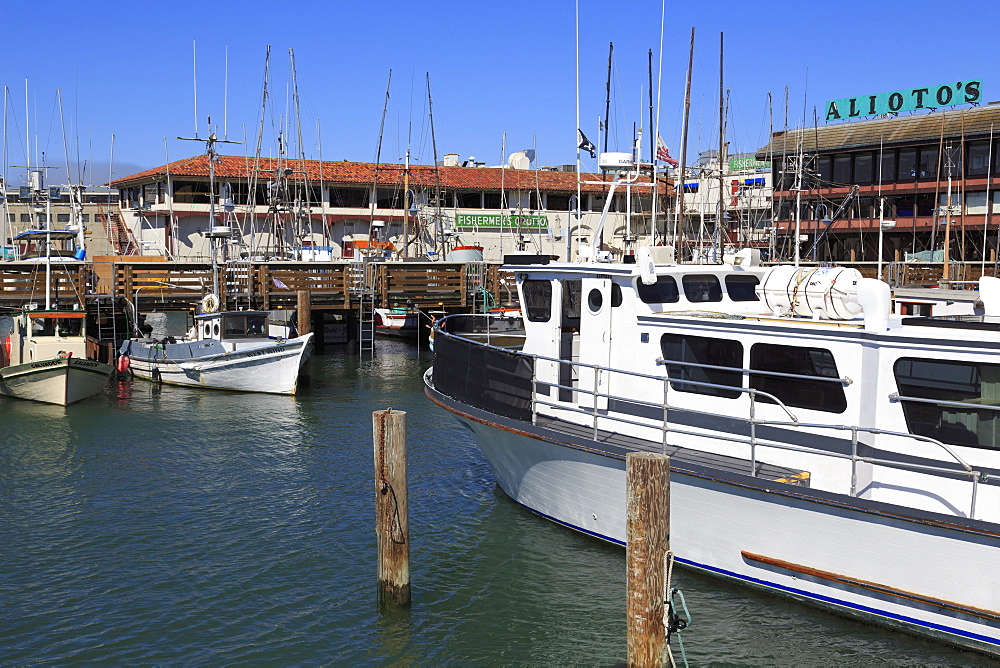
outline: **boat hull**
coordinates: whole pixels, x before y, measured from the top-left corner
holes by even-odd
[[[277,341],[270,345],[252,347],[204,357],[183,358],[130,356],[130,368],[136,377],[171,385],[202,387],[212,389],[280,394],[295,394],[298,389],[298,383],[302,366],[312,350],[312,333],[291,340]]]
[[[996,525],[906,509],[745,476],[687,465],[674,459],[671,471],[671,549],[686,566],[814,604],[836,612],[1000,657],[1000,582],[994,569],[1000,554],[1000,534]],[[497,416],[463,404],[438,393],[428,375],[427,395],[452,414],[472,433],[504,492],[519,504],[548,519],[600,539],[622,545],[626,543],[625,460],[524,422]]]
[[[95,361],[70,357],[43,360],[7,367],[0,369],[0,394],[17,398],[65,406],[101,393],[106,387],[114,368],[110,365]]]

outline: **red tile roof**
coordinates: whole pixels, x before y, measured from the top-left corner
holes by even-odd
[[[317,183],[371,186],[378,166],[378,184],[386,186],[403,184],[403,165],[307,160],[279,160],[271,158],[256,159],[238,156],[220,156],[215,168],[216,178],[220,180],[248,178],[256,172],[258,179],[265,181],[271,178],[279,166],[293,170],[292,179],[304,179]],[[473,190],[529,190],[537,188],[542,191],[576,193],[577,181],[576,172],[568,172],[462,167],[436,167],[425,165],[410,165],[410,186],[416,188],[433,188],[439,180],[442,188]],[[172,179],[189,178],[207,179],[209,175],[208,156],[203,154],[144,171],[112,181],[109,185],[116,188],[134,186],[165,180],[168,173]],[[581,184],[582,192],[603,192],[606,186]],[[581,181],[602,181],[602,174],[581,174]],[[612,176],[604,177],[610,185]]]

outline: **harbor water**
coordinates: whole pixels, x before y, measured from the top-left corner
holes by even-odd
[[[93,665],[611,665],[625,661],[625,551],[563,529],[515,505],[500,490],[468,432],[423,396],[421,377],[430,355],[405,342],[380,341],[374,361],[335,351],[310,359],[306,385],[297,397],[244,394],[158,386],[140,380],[113,383],[107,394],[65,408],[0,398],[0,665]],[[686,570],[674,570],[674,582],[683,592],[693,622],[680,636],[690,665],[1000,665],[986,658],[856,622]],[[409,462],[412,606],[404,611],[378,609],[371,412],[389,407],[406,412]]]

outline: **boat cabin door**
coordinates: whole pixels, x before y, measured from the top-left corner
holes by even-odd
[[[611,357],[611,314],[613,303],[613,281],[609,278],[582,278],[582,292],[579,312],[580,350],[579,357],[578,386],[583,392],[579,392],[577,399],[581,407],[606,411],[608,405],[607,393],[609,389],[609,368]]]

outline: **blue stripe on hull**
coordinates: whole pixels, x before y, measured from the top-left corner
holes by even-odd
[[[955,636],[994,646],[995,650],[1000,650],[1000,637],[991,637],[897,614],[871,607],[846,601],[832,597],[802,590],[700,563],[691,560],[675,557],[675,561],[688,567],[756,586],[774,590],[833,607],[843,608],[868,617],[873,615],[897,622],[899,625],[914,626],[929,629],[948,636]],[[541,517],[578,532],[606,542],[625,547],[625,542],[576,526],[535,510],[514,500],[518,505]]]

